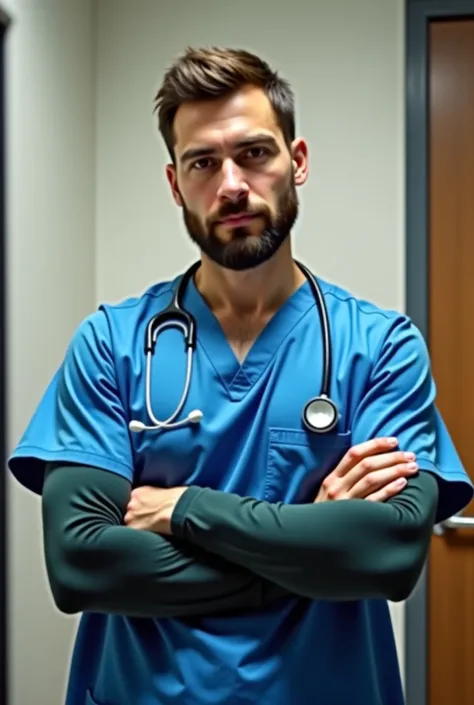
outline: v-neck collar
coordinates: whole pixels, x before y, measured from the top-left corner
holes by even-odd
[[[219,322],[198,290],[192,278],[184,295],[184,306],[196,318],[197,343],[207,356],[231,399],[237,401],[243,398],[259,379],[274,357],[279,347],[292,330],[315,303],[309,283],[305,282],[290,296],[273,316],[254,342],[244,361],[240,363],[232,349]]]

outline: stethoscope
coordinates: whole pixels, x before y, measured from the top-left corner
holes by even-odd
[[[196,261],[182,276],[180,281],[176,287],[171,301],[167,307],[152,318],[147,325],[145,338],[146,371],[145,392],[147,413],[154,425],[147,425],[134,419],[130,422],[129,427],[132,432],[139,432],[147,430],[173,429],[189,424],[199,424],[203,417],[202,410],[194,409],[182,420],[176,422],[176,417],[180,414],[188,396],[192,373],[193,354],[196,347],[196,322],[193,316],[182,307],[182,302],[187,285],[202,262]],[[185,384],[182,396],[174,413],[166,420],[160,421],[155,417],[152,409],[151,396],[152,381],[151,376],[152,359],[159,334],[165,329],[176,326],[182,330],[185,341],[187,356]],[[331,346],[329,321],[324,298],[319,285],[312,273],[302,263],[296,262],[308,281],[317,305],[321,324],[323,355],[323,371],[320,395],[311,399],[304,406],[302,417],[305,425],[310,431],[317,433],[327,433],[335,427],[339,418],[337,406],[329,397],[329,391],[331,376]]]

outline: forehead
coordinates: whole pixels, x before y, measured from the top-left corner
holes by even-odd
[[[181,105],[176,114],[174,123],[175,147],[177,154],[193,144],[211,144],[217,146],[236,140],[253,132],[264,132],[277,138],[282,135],[274,111],[268,98],[262,89],[250,86],[242,89],[227,97],[218,99],[185,103]]]

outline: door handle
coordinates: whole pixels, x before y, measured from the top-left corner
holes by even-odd
[[[443,536],[447,530],[464,529],[474,529],[474,517],[465,517],[461,515],[455,515],[438,524],[434,526],[434,533],[439,536]]]

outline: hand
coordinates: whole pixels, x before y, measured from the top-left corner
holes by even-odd
[[[418,470],[415,454],[393,450],[397,447],[397,439],[378,438],[353,447],[348,451],[334,471],[324,479],[317,496],[315,502],[356,498],[365,499],[370,501],[383,502],[401,491],[407,483],[407,478],[415,474]]]
[[[179,487],[166,489],[144,486],[133,490],[129,501],[124,519],[125,525],[131,528],[151,531],[157,533],[164,535],[171,535],[171,517],[178,501],[188,487]]]

